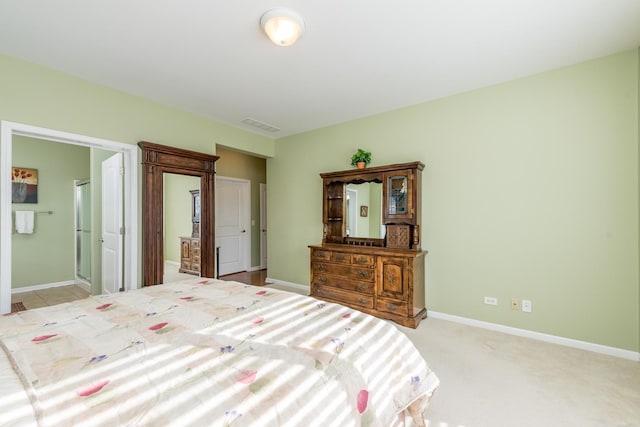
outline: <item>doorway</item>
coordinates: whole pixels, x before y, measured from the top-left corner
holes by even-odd
[[[267,269],[267,185],[261,182],[260,187],[260,261],[260,269]]]
[[[11,308],[12,247],[11,175],[12,159],[13,137],[19,135],[53,142],[77,145],[96,149],[124,153],[124,173],[125,191],[124,195],[125,229],[130,232],[125,233],[124,242],[124,250],[126,254],[124,258],[124,289],[137,289],[137,258],[138,245],[137,238],[138,232],[137,215],[137,171],[138,155],[136,146],[98,138],[7,121],[0,121],[0,283],[0,314],[9,313]]]

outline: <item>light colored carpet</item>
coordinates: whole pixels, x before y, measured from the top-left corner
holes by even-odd
[[[440,379],[441,385],[434,395],[427,413],[427,427],[579,427],[640,426],[640,363],[605,355],[492,331],[439,319],[428,318],[422,321],[417,330],[395,325],[408,336]],[[285,286],[269,285],[273,287],[304,294],[301,290]]]
[[[444,320],[428,318],[415,330],[408,328],[398,327],[412,340],[441,380],[441,386],[434,396],[427,417],[429,427],[478,426],[494,427],[507,426],[564,426],[640,426],[640,363],[632,361],[459,324]]]
[[[164,270],[163,283],[170,283],[186,279],[197,277],[196,275],[193,275],[179,272],[179,264],[173,262],[169,262],[165,261],[164,266]]]

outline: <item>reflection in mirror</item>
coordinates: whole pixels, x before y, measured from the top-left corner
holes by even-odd
[[[349,184],[346,186],[347,208],[346,234],[350,237],[377,238],[384,238],[385,230],[382,220],[382,183],[368,182],[359,184]]]
[[[164,270],[163,283],[168,283],[187,278],[191,278],[194,276],[180,271],[183,266],[182,239],[192,237],[194,232],[193,213],[193,191],[200,191],[200,177],[170,173],[163,173],[163,217],[164,239]],[[198,236],[199,234],[199,223],[198,225]]]
[[[407,197],[406,193],[407,189],[407,177],[402,175],[400,176],[394,176],[389,178],[388,189],[389,187],[389,214],[406,214],[408,210],[407,203]]]

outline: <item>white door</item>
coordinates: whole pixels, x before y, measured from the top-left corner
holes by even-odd
[[[248,261],[251,256],[247,254],[250,249],[250,182],[246,180],[223,177],[216,177],[216,245],[219,249],[219,259],[218,272],[220,276],[247,270]]]
[[[123,266],[122,248],[123,244],[123,212],[122,205],[123,177],[122,154],[118,153],[102,162],[102,287],[103,293],[116,293],[122,288]]]
[[[267,188],[266,184],[261,183],[260,186],[260,249],[261,261],[260,268],[263,269],[267,268],[267,201]]]

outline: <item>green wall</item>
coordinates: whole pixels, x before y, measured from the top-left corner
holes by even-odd
[[[274,141],[268,138],[135,96],[0,54],[0,68],[2,75],[0,82],[0,119],[111,140],[124,143],[135,144],[142,140],[214,154],[216,143],[266,157],[274,155]]]
[[[261,263],[260,256],[260,183],[266,184],[266,159],[246,154],[233,150],[218,146],[216,150],[216,155],[221,156],[216,163],[216,175],[227,177],[245,179],[251,181],[251,217],[252,221],[251,230],[251,268],[258,269]]]
[[[278,140],[275,156],[267,161],[269,191],[269,277],[309,285],[309,258],[307,245],[321,243],[321,172],[348,169],[351,154],[359,147],[373,152],[372,166],[420,160],[424,163],[422,236],[424,249],[430,251],[426,259],[426,303],[429,310],[635,351],[640,351],[638,220],[638,80],[638,49],[589,62]],[[510,310],[512,297],[532,299],[533,312],[529,314]],[[483,305],[483,296],[498,297],[499,306]]]
[[[20,136],[14,137],[12,165],[17,166],[38,169],[38,204],[12,204],[12,210],[54,211],[52,215],[35,213],[35,225],[33,234],[19,234],[13,231],[12,240],[12,288],[16,288],[75,280],[74,263],[75,255],[74,246],[75,227],[74,222],[74,180],[86,181],[90,176],[90,152],[88,148],[65,144],[49,142]]]
[[[142,140],[213,154],[217,143],[235,149],[265,157],[274,155],[275,142],[271,139],[154,102],[33,64],[0,54],[0,68],[3,76],[0,80],[0,120],[4,120],[132,144]],[[94,258],[92,263],[93,291],[98,292],[101,287],[99,282],[100,261]],[[92,230],[99,230],[100,220],[98,213]],[[92,193],[95,204],[97,199],[99,193]],[[52,278],[44,283],[53,282]],[[97,242],[95,248],[100,248]]]

